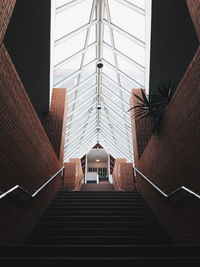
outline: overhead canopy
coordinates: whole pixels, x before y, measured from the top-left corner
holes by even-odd
[[[54,59],[54,87],[61,88],[67,88],[68,92],[67,132],[66,133],[64,162],[72,157],[76,157],[80,158],[90,150],[96,143],[100,143],[114,158],[126,158],[129,162],[133,162],[133,151],[130,113],[126,111],[130,108],[130,98],[132,89],[137,88],[147,88],[148,79],[147,70],[148,66],[147,47],[150,38],[146,34],[147,16],[145,6],[145,0],[57,0],[55,12]]]

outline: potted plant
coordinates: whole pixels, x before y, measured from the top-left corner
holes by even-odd
[[[169,80],[168,82],[162,83],[158,83],[155,89],[151,91],[151,92],[148,97],[146,95],[142,89],[141,90],[141,97],[135,94],[133,94],[137,99],[138,101],[135,106],[131,107],[128,111],[135,109],[135,112],[134,117],[138,117],[139,119],[140,120],[146,117],[151,117],[152,121],[152,132],[158,131],[159,129],[161,119],[167,106],[171,99],[174,89],[174,88]]]

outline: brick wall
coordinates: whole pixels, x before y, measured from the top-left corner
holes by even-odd
[[[147,117],[146,117],[140,120],[139,119],[137,116],[131,123],[132,123],[132,134],[133,138],[134,158],[136,165],[139,158],[140,158],[152,134],[151,127],[151,119]],[[138,99],[132,94],[137,94],[140,98],[142,96],[141,91],[137,89],[133,89],[132,92],[131,101],[130,99],[131,107],[137,105]],[[134,117],[135,113],[135,109],[132,109],[131,112],[132,119]],[[135,129],[137,129],[136,133],[135,130]]]
[[[198,0],[187,0],[188,8],[189,6],[189,11],[195,27],[198,38],[199,40],[200,38],[200,1]]]
[[[126,159],[121,158],[117,158],[116,160],[115,158],[115,163],[114,168],[112,173],[113,179],[113,184],[115,188],[116,191],[120,191],[120,187],[123,190],[127,191],[131,191],[133,188],[133,168],[132,163],[127,163]]]
[[[52,98],[50,112],[49,112],[42,117],[42,123],[51,143],[57,156],[60,160],[62,165],[63,160],[64,148],[64,140],[66,128],[67,108],[67,93],[66,89],[62,88],[55,88],[53,89]]]
[[[59,162],[44,130],[38,118],[27,94],[14,67],[4,44],[0,41],[0,191],[4,192],[17,184],[19,184],[32,194],[37,189],[59,169]],[[23,194],[16,192],[0,201],[0,243],[22,243],[25,239],[52,198],[60,187],[60,179],[56,179],[34,199],[30,199]],[[0,36],[3,36],[5,29],[2,25],[6,26],[6,19],[10,17],[12,10],[10,6],[14,1],[1,1],[0,5],[1,11],[0,19],[1,31]],[[4,8],[1,7],[4,3]]]
[[[200,65],[200,47],[199,47],[180,83],[163,117],[161,127],[161,131],[158,136],[152,135],[142,155],[137,163],[137,167],[159,187],[167,193],[172,191],[183,185],[199,193],[200,183],[200,163],[199,165],[200,153],[199,147],[200,141]],[[180,193],[170,199],[165,199],[149,185],[137,174],[136,181],[136,188],[142,195],[150,205],[160,220],[170,233],[175,242],[189,244],[200,244],[200,230],[199,226],[200,218],[199,208],[200,202],[186,193]],[[194,3],[200,1],[187,1],[194,9]],[[198,12],[194,10],[191,12],[195,13]]]
[[[0,44],[2,41],[7,28],[9,22],[15,5],[16,1],[17,0],[1,0],[0,3]]]
[[[65,168],[64,175],[64,180],[63,185],[65,189],[70,191],[75,189],[78,190],[79,190],[82,184],[81,183],[81,182],[83,178],[83,173],[81,164],[81,160],[77,158],[73,158],[75,159],[69,159],[69,162],[65,162],[64,164]],[[80,186],[76,187],[79,182],[80,182]]]

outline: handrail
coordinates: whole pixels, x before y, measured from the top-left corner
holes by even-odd
[[[151,181],[140,171],[135,167],[134,166],[134,170],[137,172],[150,184],[161,194],[162,194],[164,197],[169,198],[174,195],[180,191],[184,190],[185,191],[191,194],[199,199],[200,199],[200,195],[196,193],[188,188],[184,186],[182,186],[180,187],[168,194],[165,193],[157,186]]]
[[[120,190],[121,191],[126,191],[122,189],[117,180],[113,177],[114,182],[115,182]]]
[[[10,194],[15,191],[18,190],[22,191],[24,193],[30,197],[31,198],[33,198],[38,195],[37,194],[49,184],[61,171],[62,173],[62,177],[63,175],[63,171],[65,167],[63,167],[59,169],[54,175],[50,177],[50,179],[46,182],[32,194],[25,189],[19,185],[16,185],[10,189],[0,195],[0,200],[2,199],[9,194]]]

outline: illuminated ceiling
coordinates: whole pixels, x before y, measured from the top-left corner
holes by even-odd
[[[147,32],[147,17],[149,20],[149,5],[143,0],[75,0],[71,1],[67,0],[57,0],[55,10],[54,55],[54,88],[67,88],[68,92],[67,130],[66,132],[64,161],[76,157],[80,158],[91,150],[96,143],[100,143],[105,149],[109,153],[116,158],[126,158],[129,162],[133,162],[133,150],[130,113],[126,111],[131,107],[129,105],[132,88],[148,88],[149,44],[150,36]],[[97,67],[97,63],[103,63],[102,69]]]

